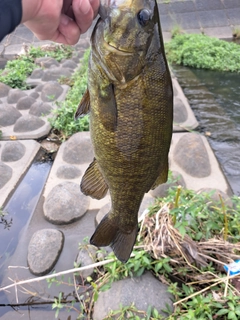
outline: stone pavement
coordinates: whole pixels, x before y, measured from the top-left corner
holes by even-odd
[[[79,185],[81,178],[93,157],[89,132],[82,132],[74,135],[60,146],[49,175],[43,192],[37,205],[20,234],[16,250],[9,258],[6,265],[21,266],[25,268],[10,269],[4,268],[2,286],[9,284],[9,278],[20,280],[45,274],[53,270],[57,272],[62,270],[71,269],[79,251],[78,245],[86,236],[90,237],[95,229],[95,221],[99,221],[109,206],[109,196],[99,201],[91,199],[82,195],[79,190]],[[90,30],[77,44],[73,57],[70,61],[63,61],[59,64],[51,58],[45,58],[39,62],[45,66],[44,70],[35,70],[28,80],[34,87],[30,90],[19,91],[0,84],[0,123],[3,136],[0,142],[0,207],[5,205],[9,197],[30,166],[39,149],[44,148],[47,141],[41,141],[48,133],[50,129],[47,119],[51,114],[52,109],[56,108],[55,101],[63,100],[68,90],[67,86],[58,84],[57,80],[61,75],[72,74],[77,67],[77,63],[88,44]],[[187,188],[198,190],[206,188],[218,189],[222,193],[230,195],[231,191],[215,157],[205,137],[196,132],[189,133],[185,130],[196,130],[198,124],[177,80],[173,76],[174,94],[174,131],[170,154],[170,168]],[[207,9],[215,10],[216,14],[229,14],[230,8],[226,8],[226,3],[234,5],[234,1],[197,1],[160,1],[159,5],[164,33],[166,37],[173,26],[165,21],[173,21],[173,8],[177,19],[181,16],[181,21],[186,21],[189,8],[196,14]],[[22,43],[42,45],[24,26],[19,26],[13,34],[4,39],[1,48],[3,58],[11,58],[22,50]],[[67,286],[53,287],[49,290],[45,281],[32,286],[28,286],[29,292],[18,291],[18,303],[24,303],[35,292],[42,300],[56,296],[61,289],[67,294],[73,290]],[[162,195],[162,187],[147,194],[140,209],[140,214],[154,201],[154,197]],[[16,302],[15,289],[8,291],[5,296],[6,302],[12,303]],[[4,314],[1,319],[20,319],[23,315],[16,313],[9,312]],[[44,319],[53,319],[53,314],[49,312],[44,312]],[[87,263],[88,255],[80,258],[82,264]],[[200,32],[202,25],[198,27],[189,29]],[[158,281],[154,295],[159,292]],[[236,0],[236,11],[240,8]],[[98,310],[103,314],[107,310]],[[215,27],[216,32],[219,27]]]

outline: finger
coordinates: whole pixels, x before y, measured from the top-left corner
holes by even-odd
[[[94,19],[97,15],[99,10],[100,0],[90,0],[90,3],[94,12]]]
[[[77,43],[80,37],[80,30],[78,26],[75,21],[74,21],[67,16],[63,14],[62,13],[59,26],[54,36],[51,40],[60,43],[65,43],[63,44],[73,45]]]
[[[81,33],[85,33],[91,25],[94,18],[94,15],[95,13],[93,9],[91,4],[90,4],[89,0],[76,0],[72,2],[73,10],[75,17],[76,22],[79,27],[81,31]],[[97,1],[99,0],[94,0]]]

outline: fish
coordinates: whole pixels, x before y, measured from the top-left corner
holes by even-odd
[[[96,199],[102,199],[109,190],[111,201],[111,208],[108,214],[104,216],[90,239],[90,243],[98,247],[111,246],[115,255],[120,261],[125,262],[129,259],[135,243],[138,231],[138,211],[145,193],[168,180],[168,156],[172,135],[173,111],[173,91],[171,77],[164,50],[164,46],[157,4],[155,0],[101,0],[99,12],[100,16],[93,30],[91,38],[91,46],[88,69],[88,85],[75,114],[75,119],[90,112],[90,132],[94,153],[94,158],[84,174],[80,184],[82,193]]]

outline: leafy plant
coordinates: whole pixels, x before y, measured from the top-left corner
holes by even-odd
[[[165,48],[168,59],[168,62],[191,67],[223,71],[240,72],[240,48],[238,44],[228,42],[214,38],[201,34],[176,34],[170,42],[166,43]]]
[[[82,131],[89,131],[89,119],[88,115],[74,121],[74,115],[76,111],[78,105],[81,100],[82,96],[86,90],[87,86],[87,76],[88,60],[90,51],[88,49],[84,55],[81,64],[80,68],[74,73],[71,79],[72,86],[68,92],[65,101],[61,102],[58,108],[54,111],[55,117],[48,119],[53,128],[58,130],[61,134],[63,140],[69,136],[77,132]]]

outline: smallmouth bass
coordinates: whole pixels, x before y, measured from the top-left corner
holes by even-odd
[[[111,198],[111,211],[101,220],[89,242],[98,247],[110,245],[119,260],[125,262],[129,259],[138,231],[138,211],[145,193],[162,183],[166,182],[168,173],[168,155],[172,134],[173,108],[173,93],[171,79],[165,55],[157,5],[156,0],[102,0],[99,12],[100,17],[92,33],[88,75],[88,88],[82,99],[76,112],[76,118],[90,111],[90,129],[95,157],[83,176],[81,183],[81,189],[83,193],[97,199],[103,198],[109,189]]]

